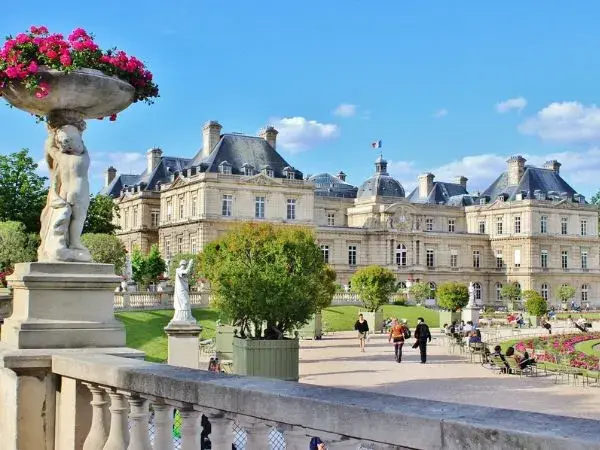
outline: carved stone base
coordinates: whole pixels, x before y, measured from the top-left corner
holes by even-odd
[[[18,349],[76,348],[93,347],[125,347],[125,330],[123,324],[115,319],[113,311],[114,297],[114,289],[118,285],[120,278],[114,274],[114,267],[108,264],[64,263],[38,263],[16,264],[14,273],[7,279],[13,288],[13,311],[11,316],[5,320],[2,330],[1,342],[8,347]]]
[[[173,365],[198,369],[200,364],[199,360],[200,356],[199,347],[199,338],[202,328],[195,320],[192,322],[183,322],[172,320],[165,328],[168,338],[168,364]]]

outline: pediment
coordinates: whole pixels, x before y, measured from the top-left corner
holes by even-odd
[[[249,184],[266,185],[270,185],[274,186],[279,184],[276,179],[272,178],[261,172],[261,173],[255,175],[242,177],[241,181]]]
[[[397,202],[384,209],[384,218],[385,228],[392,230],[405,231],[409,231],[418,230],[420,225],[420,220],[416,208],[407,202]]]

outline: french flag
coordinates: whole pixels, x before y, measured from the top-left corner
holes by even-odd
[[[373,148],[382,148],[382,142],[383,141],[379,140],[371,143],[372,147]]]

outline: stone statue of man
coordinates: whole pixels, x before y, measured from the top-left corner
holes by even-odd
[[[189,296],[189,282],[188,277],[193,265],[193,260],[190,259],[186,266],[186,261],[181,259],[179,266],[176,270],[175,274],[174,299],[174,312],[173,322],[195,322],[191,312],[191,308]]]
[[[469,305],[474,305],[475,303],[475,291],[473,282],[470,282],[468,287],[469,297]]]

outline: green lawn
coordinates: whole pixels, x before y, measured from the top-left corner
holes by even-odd
[[[599,320],[600,318],[600,313],[593,313],[579,312],[574,311],[570,312],[562,312],[557,314],[557,319],[562,320],[566,320],[570,315],[574,320],[581,316],[589,320]]]
[[[600,344],[600,339],[594,339],[592,340],[584,341],[579,343],[575,345],[575,349],[584,353],[591,355],[598,356],[600,357],[600,350],[593,348]]]
[[[138,349],[146,353],[146,360],[154,362],[164,362],[167,358],[167,340],[164,329],[173,315],[173,310],[157,310],[155,311],[142,311],[119,313],[115,314],[117,318],[125,324],[127,335],[127,345],[132,348]],[[390,316],[408,320],[410,328],[414,329],[417,317],[423,317],[432,329],[439,326],[438,312],[423,307],[387,305],[383,309],[385,318]],[[352,330],[360,309],[358,306],[333,306],[323,311],[323,320],[327,323],[328,331],[343,331]],[[208,339],[215,336],[215,323],[220,314],[215,310],[206,308],[192,310],[193,314],[203,328],[201,339]]]

